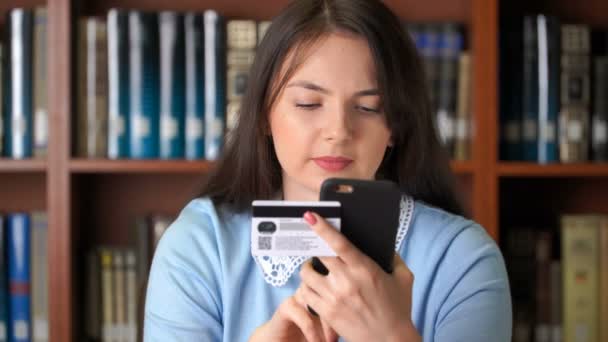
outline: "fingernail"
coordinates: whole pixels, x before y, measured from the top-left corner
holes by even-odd
[[[308,223],[308,224],[312,225],[316,224],[317,221],[315,217],[312,213],[313,212],[308,211],[304,213],[304,218]]]

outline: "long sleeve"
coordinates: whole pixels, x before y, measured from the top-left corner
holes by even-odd
[[[144,329],[144,340],[148,342],[157,341],[222,341],[223,337],[221,292],[220,288],[221,268],[213,221],[204,211],[203,206],[194,202],[183,210],[179,217],[164,234],[157,248],[152,265],[147,290]]]

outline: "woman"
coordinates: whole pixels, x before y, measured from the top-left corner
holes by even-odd
[[[462,217],[463,213],[454,192],[448,162],[435,132],[422,65],[414,46],[397,19],[381,2],[368,0],[294,0],[273,22],[258,50],[236,130],[228,142],[223,156],[199,198],[190,202],[162,238],[154,257],[147,293],[144,333],[145,341],[331,341],[340,337],[349,341],[509,341],[511,329],[511,305],[507,276],[500,251],[482,227]],[[313,272],[310,262],[297,258],[253,258],[250,253],[251,201],[257,199],[318,200],[321,182],[330,177],[365,179],[388,179],[398,183],[404,193],[395,256],[395,271],[389,276],[313,212],[304,215],[310,226],[338,253],[336,258],[321,258],[331,272],[325,277]],[[319,313],[320,319],[310,314],[307,305]]]

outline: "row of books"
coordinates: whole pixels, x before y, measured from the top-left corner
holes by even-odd
[[[519,342],[539,342],[578,341],[593,342],[608,341],[608,327],[601,323],[608,315],[608,215],[562,215],[560,230],[524,228],[510,229],[506,238],[505,255],[510,279],[514,313],[514,323],[513,340]]]
[[[76,156],[92,158],[177,159],[216,159],[221,151],[225,135],[234,127],[241,99],[244,93],[257,45],[270,23],[251,20],[227,20],[214,10],[207,10],[203,13],[166,11],[157,13],[132,10],[111,9],[105,18],[81,18],[78,32],[78,109],[76,135]]]
[[[13,9],[7,15],[4,27],[3,37],[0,41],[0,156],[17,159],[36,157],[45,157],[47,153],[48,139],[47,70],[47,17],[46,8],[40,7],[33,10]]]
[[[472,121],[470,100],[471,94],[471,64],[469,52],[464,49],[464,29],[461,24],[453,22],[446,22],[442,23],[405,23],[404,27],[411,35],[420,54],[423,59],[428,80],[432,107],[436,114],[436,120],[438,132],[450,156],[455,160],[469,160],[471,155]]]
[[[87,317],[85,330],[87,340],[106,342],[131,342],[140,341],[142,337],[143,312],[145,304],[146,286],[153,253],[160,238],[172,221],[172,217],[153,215],[147,217],[137,218],[135,226],[135,240],[132,246],[98,246],[89,252],[87,258],[86,313]]]
[[[28,341],[41,342],[49,340],[48,291],[48,247],[47,243],[48,229],[48,221],[45,212],[35,212],[33,213],[11,213],[0,215],[0,341],[13,341],[17,342]]]
[[[516,19],[511,18],[502,20],[500,34],[500,154],[502,160],[521,160],[542,163],[560,162],[565,163],[593,161],[608,162],[608,53],[608,30],[593,30],[587,25],[561,23],[558,17],[540,14]]]

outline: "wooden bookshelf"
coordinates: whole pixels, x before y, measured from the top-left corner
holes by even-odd
[[[166,161],[146,160],[142,161],[138,160],[100,160],[78,159],[74,159],[70,161],[70,171],[75,174],[90,173],[149,173],[172,174],[200,174],[208,172],[213,167],[214,163],[207,161]]]
[[[0,158],[0,174],[5,173],[13,173],[17,172],[24,173],[33,173],[46,172],[47,165],[46,160],[38,159],[17,160],[2,158]]]
[[[586,163],[574,164],[558,164],[542,165],[531,163],[521,163],[503,162],[498,165],[498,173],[500,177],[555,177],[602,178],[608,178],[608,163],[604,163],[590,164]]]
[[[49,88],[50,140],[47,160],[32,160],[18,161],[0,159],[0,212],[47,209],[49,222],[49,297],[50,341],[77,341],[83,338],[84,313],[82,291],[83,270],[82,259],[87,248],[100,243],[126,244],[129,240],[128,231],[134,216],[152,212],[176,214],[197,192],[214,163],[203,161],[120,161],[75,159],[71,154],[71,132],[76,109],[73,103],[76,91],[73,81],[75,60],[73,55],[75,18],[84,15],[105,15],[108,9],[114,7],[154,10],[201,10],[212,8],[231,18],[271,19],[289,0],[268,0],[252,3],[235,0],[55,0],[2,0],[0,4],[0,32],[3,28],[4,17],[10,8],[48,5],[48,79],[53,81]],[[472,105],[475,130],[471,161],[450,163],[467,210],[497,241],[503,232],[501,228],[531,220],[543,224],[552,224],[552,217],[562,212],[608,212],[608,165],[542,165],[500,162],[498,158],[498,14],[515,15],[540,10],[559,15],[569,20],[608,27],[608,3],[604,0],[559,1],[439,0],[386,0],[387,4],[403,19],[415,21],[458,21],[466,26],[466,44],[473,58]]]

